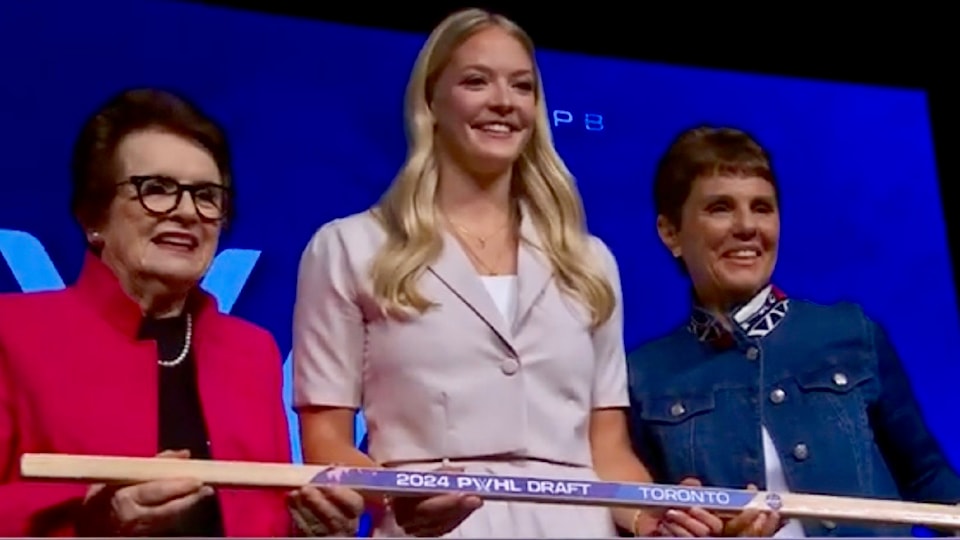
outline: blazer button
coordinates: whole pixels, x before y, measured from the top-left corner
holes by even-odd
[[[776,404],[780,404],[785,400],[786,394],[784,390],[780,388],[777,388],[772,391],[770,395],[770,399],[772,403]]]
[[[501,362],[500,368],[503,373],[509,376],[514,374],[518,371],[520,366],[518,360],[511,358],[507,358]]]
[[[848,383],[848,379],[844,373],[838,372],[833,375],[833,380],[836,385],[840,386],[844,386]]]
[[[799,461],[806,460],[809,456],[809,450],[806,444],[802,443],[798,443],[793,449],[793,456]]]
[[[751,347],[746,351],[746,355],[747,359],[752,361],[757,359],[759,356],[759,350],[755,347]]]
[[[829,520],[825,520],[820,523],[828,530],[832,530],[835,529],[838,525],[834,522]]]

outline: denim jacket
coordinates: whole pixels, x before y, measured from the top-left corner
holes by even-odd
[[[774,441],[790,491],[797,492],[957,504],[960,500],[960,483],[925,424],[898,356],[881,328],[865,316],[858,306],[846,303],[824,306],[788,298],[770,285],[748,304],[761,305],[752,315],[741,317],[730,332],[705,312],[696,308],[689,324],[662,338],[644,345],[628,357],[631,404],[631,434],[636,451],[658,482],[677,483],[686,477],[696,477],[706,484],[741,489],[752,483],[765,490],[765,471],[760,428],[761,422]],[[807,536],[910,536],[911,527],[806,520],[802,523]]]

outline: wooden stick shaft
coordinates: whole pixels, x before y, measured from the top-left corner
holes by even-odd
[[[758,492],[718,488],[591,481],[571,481],[553,478],[485,475],[479,474],[352,468],[306,465],[196,460],[43,454],[25,454],[21,460],[21,475],[26,478],[96,483],[129,483],[178,478],[194,478],[213,486],[242,488],[291,489],[311,484],[342,486],[362,491],[396,495],[430,495],[455,492],[475,494],[485,499],[594,506],[645,507],[700,507],[728,514],[748,509],[778,510],[784,517],[909,524],[960,530],[960,507],[935,504],[791,493]]]

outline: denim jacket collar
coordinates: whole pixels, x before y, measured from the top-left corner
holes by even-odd
[[[730,310],[729,319],[734,322],[745,337],[752,339],[761,339],[773,332],[789,311],[789,300],[786,294],[774,285],[769,284],[748,301]],[[701,306],[695,305],[687,329],[700,341],[724,348],[734,345],[735,338],[720,320]]]

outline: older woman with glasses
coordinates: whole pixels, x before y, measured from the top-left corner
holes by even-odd
[[[197,286],[211,264],[223,226],[231,216],[233,187],[226,141],[218,126],[177,96],[153,90],[135,90],[122,93],[94,115],[81,131],[74,150],[72,210],[86,235],[88,250],[78,281],[64,291],[0,295],[0,536],[289,536],[296,533],[345,535],[354,533],[363,502],[356,492],[306,487],[289,494],[268,491],[214,489],[190,478],[117,486],[36,483],[18,477],[18,456],[32,452],[277,462],[290,461],[288,430],[282,404],[281,357],[272,336],[257,326],[219,312],[216,301]]]

